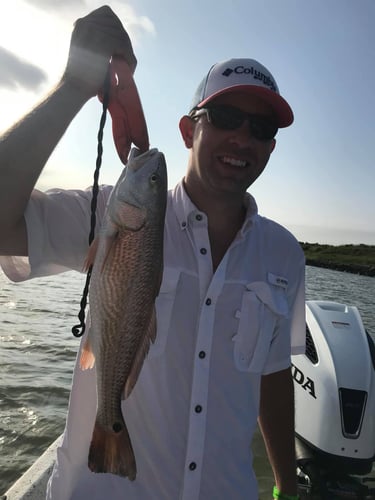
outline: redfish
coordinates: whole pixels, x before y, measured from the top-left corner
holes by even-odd
[[[135,385],[151,344],[156,338],[155,300],[159,292],[163,269],[163,243],[164,223],[167,199],[167,173],[164,155],[154,148],[142,154],[132,155],[111,194],[106,209],[103,226],[97,242],[89,292],[90,315],[91,323],[81,357],[81,368],[86,369],[96,364],[97,412],[88,459],[88,465],[91,471],[112,473],[134,480],[136,476],[136,462],[130,438],[121,407],[121,399],[128,397]]]

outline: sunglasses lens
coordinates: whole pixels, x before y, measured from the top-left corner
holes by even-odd
[[[269,120],[265,118],[258,116],[254,116],[249,119],[249,124],[252,135],[257,139],[263,141],[267,141],[273,139],[277,132],[277,127]]]
[[[234,130],[240,127],[246,117],[241,111],[235,108],[228,107],[222,106],[216,106],[218,107],[208,108],[209,119],[214,126],[221,129],[228,130]]]
[[[273,139],[277,131],[277,127],[271,120],[266,117],[248,114],[236,108],[229,106],[216,106],[212,107],[206,108],[209,122],[214,126],[220,129],[227,130],[234,130],[238,128],[247,120],[250,128],[251,133],[257,140],[266,141]]]

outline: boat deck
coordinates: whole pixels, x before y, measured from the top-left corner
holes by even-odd
[[[62,436],[59,436],[47,449],[35,463],[21,476],[1,498],[0,500],[40,500],[45,498],[46,486],[53,467],[56,455],[56,450],[62,440]]]

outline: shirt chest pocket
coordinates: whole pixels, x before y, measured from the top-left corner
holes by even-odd
[[[170,327],[170,324],[177,286],[179,280],[180,272],[179,270],[170,268],[164,268],[162,282],[160,290],[155,302],[157,321],[157,333],[155,342],[151,344],[148,356],[151,358],[163,354],[166,344]]]
[[[248,372],[261,372],[265,364],[272,340],[276,325],[278,319],[288,316],[288,305],[284,288],[272,285],[265,282],[254,282],[246,285],[246,289],[242,297],[241,309],[235,313],[239,320],[238,325],[238,330],[232,339],[234,343],[234,360],[236,368],[241,371]]]

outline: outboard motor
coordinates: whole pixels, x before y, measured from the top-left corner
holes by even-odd
[[[306,354],[292,356],[292,371],[294,380],[296,407],[296,432],[297,476],[300,498],[305,499],[333,500],[340,499],[358,499],[375,500],[375,471],[373,467],[375,459],[375,349],[373,340],[364,328],[360,315],[356,307],[329,301],[306,301]]]

